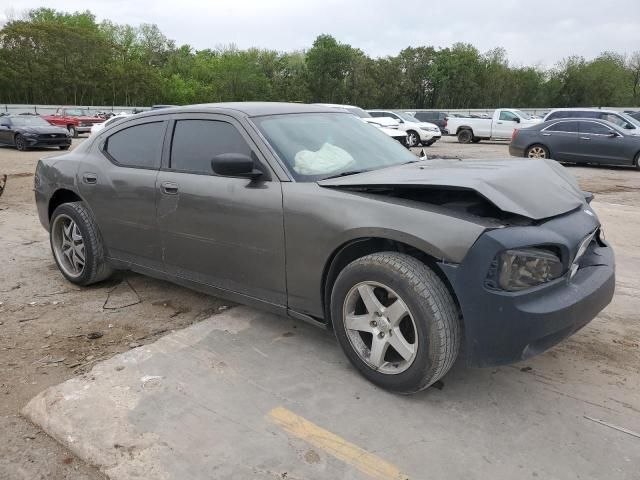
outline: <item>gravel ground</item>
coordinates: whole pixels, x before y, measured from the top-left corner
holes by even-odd
[[[38,223],[32,192],[33,172],[38,158],[57,153],[51,150],[21,152],[0,146],[0,174],[8,174],[7,188],[0,200],[0,243],[4,251],[0,263],[0,417],[0,478],[93,479],[104,478],[99,472],[75,458],[61,446],[18,415],[19,410],[41,390],[75,376],[88,374],[93,364],[137,345],[152,342],[167,332],[184,327],[225,309],[229,303],[163,282],[133,274],[124,274],[96,286],[80,289],[65,281],[58,272],[50,253],[47,234]],[[616,206],[640,206],[640,172],[630,168],[569,167],[570,171],[577,177],[583,189],[594,192],[598,202],[605,202],[617,220],[611,227],[617,237],[637,243],[640,236],[638,224],[625,225],[624,213],[616,214]],[[611,362],[614,367],[624,370],[629,362],[638,368],[640,334],[637,326],[591,327],[588,333],[566,342],[563,348],[573,350],[588,359]],[[456,157],[464,159],[508,158],[507,144],[487,141],[476,145],[460,145],[453,137],[447,137],[424,151],[431,157]],[[610,343],[625,346],[625,355],[613,354],[608,349]],[[84,139],[76,139],[72,145],[77,146]],[[631,266],[638,272],[640,264]]]

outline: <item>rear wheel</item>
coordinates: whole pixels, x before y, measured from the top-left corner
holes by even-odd
[[[68,125],[67,129],[71,137],[76,138],[78,137],[78,133],[76,127],[73,125]]]
[[[636,169],[640,170],[640,153],[639,151],[637,155],[636,153],[636,156],[634,160],[634,165]]]
[[[50,242],[54,258],[60,270],[67,280],[78,285],[87,285],[101,281],[111,276],[112,270],[105,260],[105,250],[96,224],[86,207],[80,202],[64,203],[56,208],[51,218],[50,235]]]
[[[539,144],[535,144],[527,148],[525,152],[525,157],[536,159],[550,159],[550,154],[548,148],[543,145]]]
[[[58,147],[60,148],[58,149],[63,150],[69,150],[70,146],[71,145],[62,145]]]
[[[466,144],[470,143],[473,139],[473,133],[472,131],[467,129],[463,129],[458,132],[457,136],[459,143]]]
[[[17,134],[14,139],[15,145],[17,150],[21,151],[25,151],[27,148],[27,143],[25,139],[21,134]]]
[[[408,255],[395,252],[380,252],[360,258],[347,265],[339,275],[333,288],[331,300],[331,312],[335,333],[343,350],[350,361],[367,379],[383,388],[400,393],[413,393],[428,387],[442,377],[452,366],[458,354],[461,334],[457,308],[453,299],[446,287],[436,274],[420,261]]]

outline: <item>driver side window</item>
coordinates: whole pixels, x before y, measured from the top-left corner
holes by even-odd
[[[506,111],[502,111],[499,116],[499,120],[504,121],[517,121],[518,117],[514,113]]]

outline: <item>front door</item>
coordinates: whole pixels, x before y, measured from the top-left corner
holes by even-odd
[[[272,180],[267,165],[260,166],[267,174],[258,180],[213,175],[211,160],[218,154],[239,153],[251,156],[261,164],[251,139],[236,120],[223,115],[203,114],[181,114],[174,116],[171,135],[172,141],[166,167],[159,173],[156,187],[159,191],[158,224],[161,230],[165,267],[168,273],[186,279],[255,298],[277,305],[286,305],[285,262],[282,193],[280,181]]]
[[[168,121],[145,119],[145,120],[127,124],[110,135],[96,147],[97,151],[92,157],[101,157],[100,161],[82,162],[78,171],[78,183],[81,194],[91,207],[110,257],[162,271],[161,247],[156,224],[156,179],[160,165],[163,143]]]
[[[519,126],[519,122],[520,118],[515,114],[511,112],[507,111],[501,111],[499,117],[493,124],[492,136],[493,138],[510,139],[513,133],[513,130]]]
[[[587,162],[605,164],[622,164],[629,163],[625,156],[625,146],[624,137],[604,124],[597,121],[584,120],[578,122],[580,132],[577,152],[582,162]]]

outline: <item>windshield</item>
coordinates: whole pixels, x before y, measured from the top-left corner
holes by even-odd
[[[637,119],[627,114],[623,113],[619,113],[620,116],[634,127],[636,128],[640,128],[640,121]],[[627,126],[620,121],[614,123],[618,124],[624,128]]]
[[[51,126],[47,121],[39,117],[35,116],[26,116],[22,117],[11,117],[11,123],[15,126]]]
[[[528,114],[522,111],[518,110],[513,110],[513,112],[521,118],[525,120],[529,120],[533,118]]]
[[[373,170],[418,160],[413,154],[375,127],[366,123],[351,115],[336,113],[311,113],[305,114],[277,115],[253,118],[253,121],[284,163],[291,174],[296,180],[306,182],[315,181],[345,172],[355,172]]]
[[[372,117],[369,113],[362,109],[358,107],[345,107],[345,108],[348,112],[361,118],[372,118]]]
[[[89,110],[83,109],[66,109],[65,112],[67,116],[92,116],[92,114]]]

